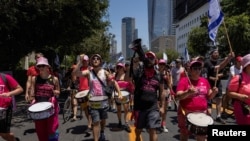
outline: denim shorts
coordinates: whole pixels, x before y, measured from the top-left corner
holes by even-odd
[[[97,109],[92,109],[91,107],[89,111],[93,122],[94,123],[100,121],[104,119],[107,119],[108,117],[108,112],[107,114],[108,110],[109,107],[105,107],[107,108]]]

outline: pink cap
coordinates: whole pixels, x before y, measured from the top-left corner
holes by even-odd
[[[37,60],[37,62],[36,66],[41,65],[45,65],[50,66],[48,62],[47,58],[43,57],[39,57]]]
[[[160,59],[158,63],[159,64],[166,64],[166,61],[164,59]]]

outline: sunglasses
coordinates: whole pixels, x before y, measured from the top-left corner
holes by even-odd
[[[100,60],[100,58],[98,57],[93,57],[92,60]]]
[[[37,67],[39,68],[47,66],[45,65],[38,65]]]
[[[118,69],[123,68],[120,66],[115,67]]]
[[[199,70],[199,71],[203,68],[199,67],[194,67],[191,69],[195,70]]]

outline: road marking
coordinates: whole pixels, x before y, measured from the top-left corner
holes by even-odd
[[[129,124],[131,131],[128,135],[129,135],[129,141],[134,141],[136,137],[135,134],[135,128],[134,123],[130,125]],[[132,113],[130,112],[129,111],[127,117],[128,121],[131,121],[131,117]],[[142,135],[141,137],[140,135],[141,141],[144,141],[142,139]]]

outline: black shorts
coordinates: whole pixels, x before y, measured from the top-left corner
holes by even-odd
[[[6,113],[6,118],[2,120],[0,120],[0,133],[10,133],[10,129],[12,116],[12,107],[11,106],[7,108]]]
[[[138,114],[138,118],[136,120],[136,127],[137,129],[141,129],[146,128],[146,129],[153,128],[157,128],[161,127],[161,119],[159,111],[159,109],[154,109],[156,110],[151,110],[139,111]]]

